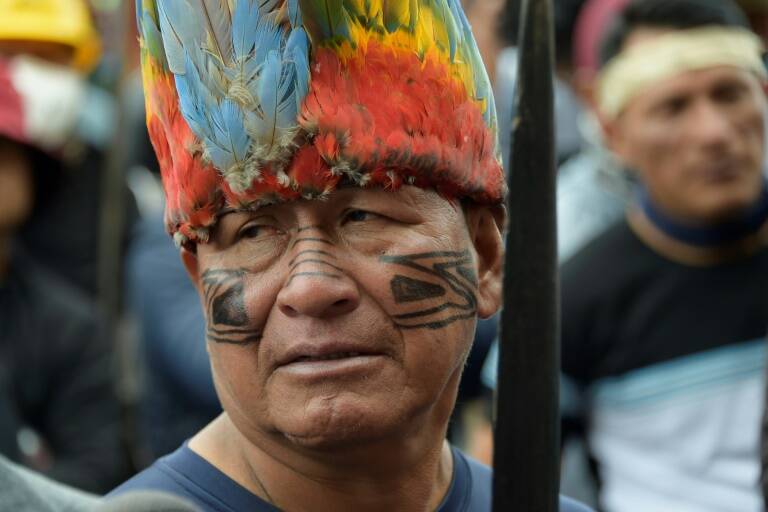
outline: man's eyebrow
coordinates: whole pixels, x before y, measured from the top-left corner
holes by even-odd
[[[257,210],[239,209],[232,208],[223,212],[217,216],[217,221],[213,226],[209,236],[214,240],[218,239],[222,241],[222,237],[226,238],[233,235],[237,228],[231,224],[237,222],[233,220],[228,226],[226,218],[231,218],[234,214],[245,216],[237,223],[244,222],[249,222],[262,217],[275,217],[268,212],[261,212]]]
[[[218,217],[220,221],[227,217],[232,217],[232,215],[240,215],[245,217],[248,221],[264,217],[274,218],[274,214],[271,212],[265,212],[260,209],[256,210],[240,209],[232,209],[225,212]]]
[[[717,91],[725,89],[742,89],[746,90],[750,89],[750,84],[747,83],[742,79],[738,77],[723,77],[712,84],[711,88],[713,91]]]

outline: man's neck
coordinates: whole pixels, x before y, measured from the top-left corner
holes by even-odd
[[[254,445],[241,434],[225,413],[190,441],[189,447],[247,489],[282,510],[347,511],[367,510],[372,511],[406,510],[425,511],[436,510],[449,489],[453,473],[453,458],[449,445],[439,436],[439,441],[430,446],[424,446],[411,438],[402,444],[388,442],[355,450],[348,450],[345,454],[297,455],[297,451],[274,445],[269,447],[269,452]]]
[[[768,244],[768,223],[764,224],[759,230],[743,237],[721,245],[705,246],[690,244],[671,237],[653,223],[641,208],[631,208],[627,214],[627,219],[631,229],[644,243],[657,253],[666,258],[685,265],[694,266],[710,266],[747,257],[755,253]]]

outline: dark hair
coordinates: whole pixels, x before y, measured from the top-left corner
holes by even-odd
[[[572,45],[573,33],[578,15],[586,0],[554,0],[554,23],[556,62],[563,65],[570,65],[572,61]],[[501,16],[498,28],[498,33],[501,39],[508,45],[517,45],[519,34],[520,14],[522,2],[518,0],[507,0]]]
[[[624,8],[608,29],[602,40],[600,47],[600,67],[620,53],[630,34],[640,28],[664,28],[681,30],[713,25],[719,26],[749,28],[747,18],[738,6],[730,0],[634,0]]]

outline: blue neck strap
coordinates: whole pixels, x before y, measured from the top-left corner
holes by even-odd
[[[720,224],[712,226],[695,226],[683,224],[667,215],[655,206],[646,190],[641,187],[638,193],[638,202],[646,216],[654,225],[664,233],[674,239],[687,244],[702,247],[713,247],[730,243],[755,233],[763,226],[768,219],[768,182],[764,181],[760,198],[746,211],[739,218]]]

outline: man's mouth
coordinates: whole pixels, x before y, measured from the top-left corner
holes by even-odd
[[[735,178],[740,175],[740,169],[738,163],[732,160],[726,160],[721,162],[701,167],[701,176],[708,181],[716,182],[723,181],[727,181]]]
[[[355,341],[318,340],[312,341],[300,342],[294,345],[289,346],[276,358],[277,366],[284,366],[296,363],[317,362],[355,358],[367,356],[383,355],[381,351],[365,342]]]
[[[321,380],[341,378],[349,378],[355,375],[361,378],[379,370],[388,358],[386,354],[364,342],[336,341],[318,341],[313,343],[301,343],[287,349],[277,360],[277,371],[286,375],[291,375],[295,378],[315,380]]]
[[[335,360],[358,357],[371,354],[364,354],[360,352],[341,352],[339,353],[334,353],[326,355],[316,356],[301,356],[290,362],[292,363],[301,362],[327,361],[331,360]]]

